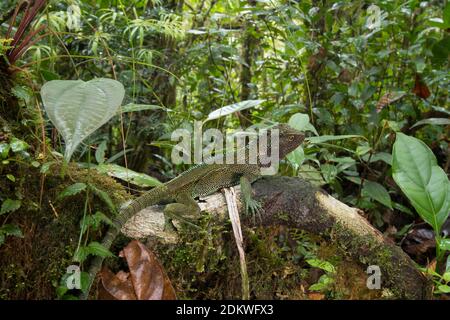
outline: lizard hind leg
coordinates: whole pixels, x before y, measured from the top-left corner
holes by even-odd
[[[192,226],[199,228],[192,221],[200,217],[200,208],[195,200],[187,193],[180,193],[175,199],[176,202],[167,204],[164,210],[165,220],[165,227],[173,230],[172,220],[174,219]]]
[[[242,176],[240,179],[240,183],[242,196],[245,208],[245,212],[246,216],[251,215],[254,225],[256,222],[256,217],[258,217],[259,221],[262,221],[261,213],[262,207],[260,203],[252,198],[251,177]]]

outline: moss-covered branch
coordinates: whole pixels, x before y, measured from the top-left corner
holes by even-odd
[[[253,186],[256,198],[264,204],[263,208],[262,219],[264,225],[283,225],[300,228],[310,233],[322,236],[330,241],[337,242],[354,259],[365,265],[379,265],[381,272],[381,287],[391,294],[392,298],[409,299],[423,299],[431,297],[430,283],[417,268],[413,260],[408,257],[399,247],[389,241],[365,219],[358,213],[358,209],[352,208],[339,201],[302,179],[286,177],[269,177],[257,181]],[[148,235],[165,236],[162,232],[163,219],[161,215],[160,207],[152,207],[139,213],[135,218],[128,222],[122,231],[132,237],[144,237]],[[226,204],[222,196],[217,193],[205,199],[205,203],[200,203],[202,208],[223,218],[226,217]],[[249,219],[243,223],[252,224]]]

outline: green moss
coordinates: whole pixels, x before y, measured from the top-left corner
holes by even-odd
[[[48,172],[42,185],[41,175],[39,169],[25,164],[15,165],[9,168],[3,167],[3,171],[15,169],[14,174],[17,178],[15,183],[3,178],[0,182],[3,197],[22,198],[22,207],[8,216],[8,223],[16,224],[21,228],[24,238],[8,237],[5,242],[0,248],[0,296],[4,299],[55,299],[55,288],[66,269],[72,262],[72,258],[77,245],[80,229],[80,221],[83,215],[86,194],[82,193],[65,198],[61,201],[57,200],[58,194],[68,186],[76,182],[90,182],[98,188],[108,192],[113,202],[118,205],[131,197],[124,190],[122,186],[109,177],[101,175],[92,170],[88,173],[87,169],[81,169],[74,165],[70,164],[64,177],[60,174],[60,165],[56,164]],[[88,208],[92,213],[99,211],[109,214],[108,207],[96,196],[90,195]],[[92,240],[100,239],[103,235],[99,232],[89,234]],[[6,218],[4,214],[0,223]]]
[[[277,218],[282,221],[288,222],[290,219],[290,215],[287,213],[283,212],[279,212],[276,216],[276,218]]]
[[[332,262],[337,268],[339,276],[327,297],[332,298],[358,298],[358,294],[362,297],[380,297],[380,292],[369,292],[365,284],[366,275],[362,266],[348,258],[343,250],[336,245],[329,245],[323,238],[311,235],[303,231],[282,227],[264,227],[253,229],[244,229],[244,235],[247,267],[250,281],[251,299],[309,299],[309,293],[306,289],[318,279],[313,275],[318,273],[306,263],[306,259],[316,258]],[[194,233],[186,233],[181,235],[180,243],[176,246],[152,245],[155,249],[174,285],[180,298],[189,299],[241,299],[241,281],[239,259],[234,238],[231,233],[226,231],[231,230],[231,226],[217,226],[218,230],[206,228],[200,237]],[[195,268],[200,260],[203,264],[203,269]],[[209,233],[205,230],[216,230]],[[355,282],[355,277],[361,280]],[[206,237],[211,242],[205,241]],[[209,249],[204,250],[205,246]]]

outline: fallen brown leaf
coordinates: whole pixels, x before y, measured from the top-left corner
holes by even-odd
[[[324,300],[325,296],[324,294],[320,293],[316,293],[310,292],[312,293],[308,293],[308,298],[311,300]]]
[[[136,300],[172,300],[176,299],[175,291],[170,281],[163,268],[155,256],[150,250],[137,240],[133,240],[120,252],[119,256],[125,258],[129,267],[129,273],[121,271],[114,275],[109,269],[104,268],[101,273],[102,285],[99,291],[99,299]]]

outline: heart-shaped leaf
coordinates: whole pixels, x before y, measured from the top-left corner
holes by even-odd
[[[53,80],[46,83],[41,90],[41,94],[45,109],[51,121],[64,138],[66,144],[65,153],[65,159],[69,161],[77,146],[88,136],[104,124],[115,115],[124,97],[125,91],[123,86],[120,82],[110,79],[100,78],[85,82],[81,80]]]

